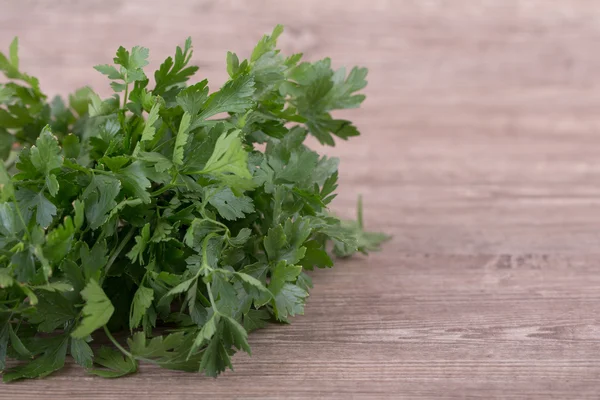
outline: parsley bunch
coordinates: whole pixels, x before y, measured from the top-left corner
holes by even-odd
[[[309,133],[325,144],[334,145],[334,137],[345,139],[360,134],[352,122],[332,117],[331,110],[359,107],[365,96],[356,93],[365,86],[366,68],[332,70],[329,58],[314,63],[300,62],[301,54],[284,57],[275,47],[283,28],[279,26],[261,39],[248,60],[241,61],[234,53],[227,53],[228,82],[210,95],[207,80],[185,85],[199,68],[188,65],[193,53],[190,39],[154,73],[154,88],[144,70],[149,54],[146,48],[118,49],[113,64],[94,67],[108,78],[116,94],[104,100],[87,87],[76,92],[66,102],[58,97],[50,101],[40,90],[38,80],[20,71],[16,38],[7,56],[0,53],[0,69],[9,80],[0,86],[0,204],[0,368],[5,382],[45,376],[63,367],[68,353],[90,373],[105,377],[118,377],[135,372],[140,360],[175,370],[202,371],[213,377],[231,366],[231,357],[237,348],[250,353],[247,334],[271,321],[287,322],[291,316],[302,314],[312,281],[304,271],[333,266],[332,255],[345,256],[377,249],[386,235],[364,232],[360,213],[358,222],[342,222],[327,212],[337,187],[338,159],[320,156],[302,144]],[[92,349],[89,343],[103,330],[113,345]],[[127,345],[120,344],[111,333],[128,331]],[[7,357],[21,360],[5,371]]]

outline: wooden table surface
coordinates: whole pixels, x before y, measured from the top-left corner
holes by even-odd
[[[315,286],[304,316],[296,318],[291,326],[273,326],[251,335],[252,358],[242,353],[234,358],[235,369],[216,379],[144,366],[132,377],[110,381],[90,377],[74,365],[46,379],[0,386],[0,399],[58,399],[371,398],[480,398],[599,399],[600,387],[600,2],[593,0],[261,0],[245,1],[187,0],[172,2],[109,0],[2,0],[0,15],[0,46],[6,50],[13,35],[20,35],[23,67],[41,79],[43,89],[52,94],[63,93],[88,83],[108,95],[107,81],[90,66],[109,61],[119,44],[149,46],[154,67],[190,34],[195,42],[195,61],[214,87],[225,80],[225,50],[247,54],[259,37],[280,22],[288,28],[281,45],[286,52],[303,51],[310,60],[330,55],[337,65],[363,64],[371,69],[365,107],[342,114],[355,120],[365,135],[326,152],[341,157],[341,192],[333,210],[350,217],[358,194],[363,193],[368,227],[395,235],[383,252],[338,263],[333,270],[314,273]]]

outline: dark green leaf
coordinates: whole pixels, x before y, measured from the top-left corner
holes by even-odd
[[[93,364],[93,352],[87,342],[83,339],[71,338],[70,353],[76,362],[80,365],[86,368],[92,368]]]
[[[3,378],[4,382],[9,382],[20,379],[27,378],[40,378],[48,375],[63,367],[65,362],[68,340],[68,336],[64,335],[53,339],[47,343],[47,346],[42,355],[25,365],[12,368],[4,373]]]
[[[137,362],[129,357],[124,356],[119,352],[106,347],[101,347],[95,355],[93,362],[105,368],[101,369],[92,369],[87,371],[90,373],[105,378],[116,378],[137,372]]]
[[[209,197],[209,203],[216,208],[219,214],[224,218],[228,220],[233,220],[245,217],[245,214],[254,212],[254,208],[251,197],[243,196],[237,197],[228,187],[216,193]]]

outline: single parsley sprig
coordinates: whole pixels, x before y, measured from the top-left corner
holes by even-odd
[[[301,62],[301,55],[285,57],[275,47],[283,28],[279,26],[262,38],[249,59],[241,61],[234,53],[227,53],[228,82],[211,94],[206,80],[186,85],[198,68],[189,65],[193,53],[190,39],[158,68],[152,85],[143,68],[149,64],[147,48],[118,49],[113,64],[94,67],[109,78],[115,96],[103,100],[88,87],[75,92],[66,102],[58,97],[48,102],[36,79],[20,71],[16,38],[6,56],[0,53],[0,69],[9,80],[0,86],[0,180],[0,366],[5,381],[46,376],[63,367],[68,354],[91,374],[113,378],[136,372],[140,360],[171,369],[201,371],[213,377],[231,366],[231,356],[237,349],[250,353],[247,334],[271,321],[286,321],[302,312],[312,283],[305,271],[333,266],[332,253],[343,256],[375,250],[388,236],[364,231],[361,204],[357,223],[342,222],[327,212],[337,188],[338,159],[322,157],[302,144],[312,134],[322,143],[334,146],[334,137],[345,139],[359,134],[354,124],[331,116],[333,110],[360,106],[365,96],[356,93],[365,86],[366,69],[332,70],[328,59],[313,63]],[[115,346],[92,349],[89,344],[102,331]],[[112,336],[117,331],[130,332],[125,347]],[[168,325],[170,334],[159,335],[156,328]],[[5,371],[7,357],[19,362]]]

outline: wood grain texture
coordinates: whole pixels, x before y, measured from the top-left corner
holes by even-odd
[[[358,192],[364,195],[368,227],[395,235],[382,253],[341,262],[333,270],[314,273],[315,286],[304,317],[296,318],[291,326],[273,326],[251,335],[252,356],[236,355],[235,369],[216,380],[144,366],[134,377],[110,381],[92,378],[73,365],[47,379],[0,386],[0,398],[88,399],[307,398],[481,398],[597,399],[600,393],[600,156],[600,56],[600,2],[593,0],[327,0],[249,1],[183,0],[176,3],[129,0],[48,1],[3,0],[0,15],[0,47],[6,48],[13,35],[20,35],[23,67],[40,78],[45,91],[60,95],[91,82],[96,90],[108,95],[107,81],[90,67],[108,61],[119,44],[149,46],[154,67],[190,34],[195,42],[195,60],[214,87],[225,80],[224,62],[226,49],[247,55],[259,36],[280,22],[287,26],[281,45],[286,52],[303,51],[310,60],[330,55],[336,65],[366,65],[370,70],[365,107],[342,114],[355,120],[365,135],[325,152],[342,158],[340,194],[334,207],[339,214],[351,216]]]

